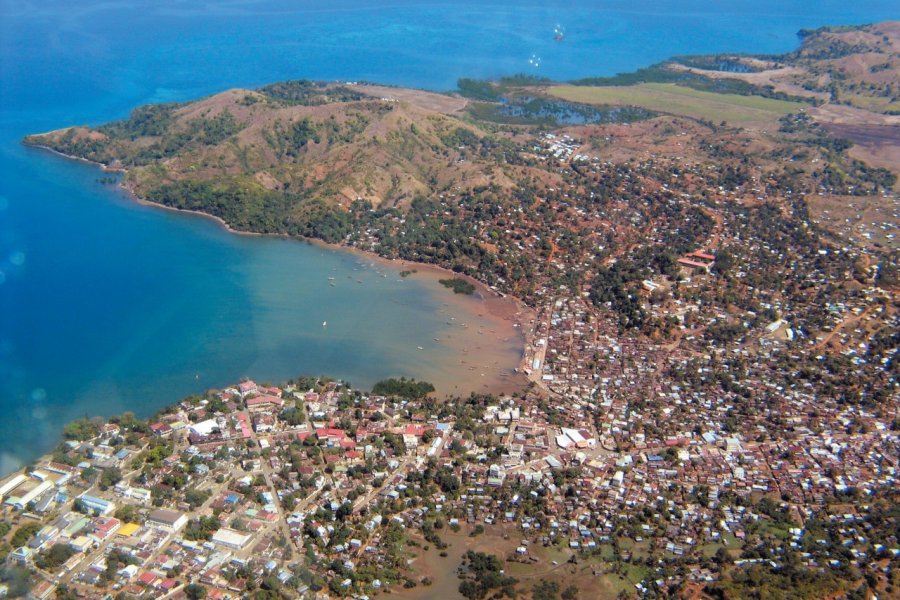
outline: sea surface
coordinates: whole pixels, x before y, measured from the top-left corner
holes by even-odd
[[[370,265],[357,256],[297,242],[229,234],[208,219],[137,205],[112,185],[101,183],[98,169],[20,145],[22,135],[76,124],[96,124],[126,116],[131,108],[149,102],[184,101],[232,87],[253,86],[291,78],[368,81],[441,90],[452,89],[458,77],[491,77],[526,72],[558,79],[611,74],[644,66],[675,54],[738,51],[778,54],[796,47],[798,28],[861,23],[900,17],[895,1],[699,0],[531,2],[521,0],[484,2],[265,1],[0,0],[0,474],[54,446],[62,424],[75,417],[132,410],[143,416],[186,395],[247,376],[275,381],[303,373],[326,373],[365,386],[387,375],[440,375],[451,352],[422,342],[444,334],[449,315],[440,288],[414,277],[401,282],[394,271]],[[497,359],[514,363],[517,350],[512,343]],[[556,25],[566,32],[562,43],[553,40]]]

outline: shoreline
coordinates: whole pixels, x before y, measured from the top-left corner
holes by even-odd
[[[123,179],[116,186],[126,192],[129,198],[136,204],[183,214],[193,215],[212,220],[227,232],[234,235],[268,237],[302,242],[328,250],[345,252],[366,260],[373,261],[398,271],[410,269],[435,281],[446,276],[463,278],[475,287],[475,293],[458,299],[480,300],[484,305],[486,314],[496,321],[510,323],[519,335],[520,356],[515,369],[511,374],[512,384],[488,388],[488,392],[505,393],[516,389],[521,390],[528,386],[529,380],[524,373],[526,367],[526,350],[530,342],[530,324],[536,317],[536,311],[519,298],[493,290],[486,284],[475,278],[435,264],[388,258],[357,247],[327,242],[317,239],[285,234],[252,232],[233,229],[223,218],[201,211],[171,207],[140,197]],[[126,167],[111,167],[103,163],[67,154],[45,145],[23,142],[26,146],[47,151],[60,157],[98,167],[104,172],[128,174]],[[447,293],[456,296],[451,290],[447,289]]]

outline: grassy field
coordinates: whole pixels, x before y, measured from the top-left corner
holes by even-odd
[[[638,85],[618,87],[556,86],[549,88],[548,93],[570,101],[601,105],[629,105],[642,107],[654,111],[705,119],[715,122],[725,121],[735,124],[759,122],[773,122],[783,115],[801,109],[804,104],[755,96],[711,93],[666,83],[647,83]]]

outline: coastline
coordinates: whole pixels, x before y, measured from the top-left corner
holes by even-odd
[[[471,283],[475,288],[474,294],[455,299],[481,300],[486,314],[478,314],[499,324],[504,324],[517,330],[519,338],[520,357],[508,384],[489,386],[486,392],[497,393],[507,393],[524,388],[530,383],[523,370],[527,368],[525,351],[531,341],[531,323],[536,317],[536,311],[519,298],[497,292],[484,283],[468,275],[455,272],[439,265],[383,257],[373,252],[342,244],[336,244],[317,239],[273,233],[261,233],[234,229],[224,219],[202,211],[175,208],[142,198],[124,180],[116,184],[137,204],[184,214],[196,215],[213,221],[230,234],[248,236],[255,236],[300,241],[332,251],[341,251],[395,270],[416,270],[415,275],[423,275],[438,285],[437,280],[446,277],[460,277]],[[126,167],[111,167],[103,163],[66,154],[46,145],[23,142],[26,146],[48,151],[60,157],[81,162],[100,168],[102,172],[128,174]],[[447,289],[447,294],[452,298],[458,295]]]

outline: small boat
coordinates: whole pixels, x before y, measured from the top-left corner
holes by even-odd
[[[417,346],[417,349],[421,351],[422,350],[424,350],[424,348],[420,346]]]
[[[327,325],[327,321],[323,321],[322,326],[324,329]]]
[[[565,34],[564,30],[561,25],[557,24],[554,30],[554,41],[560,42],[564,40]]]

